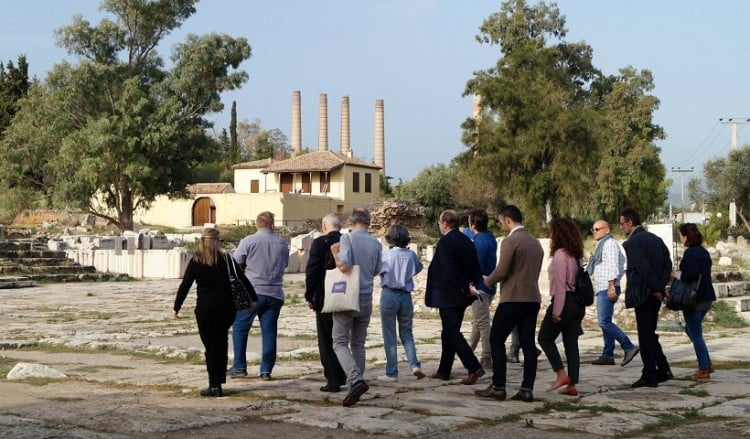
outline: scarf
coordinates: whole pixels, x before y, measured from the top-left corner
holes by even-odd
[[[604,245],[606,241],[613,238],[610,232],[601,238],[598,243],[594,253],[586,266],[586,270],[589,275],[593,275],[594,271],[596,265],[602,263],[603,249]]]

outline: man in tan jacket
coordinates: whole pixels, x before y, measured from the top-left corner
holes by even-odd
[[[493,372],[492,384],[486,389],[474,391],[477,396],[502,400],[506,399],[506,353],[504,347],[506,341],[513,328],[517,326],[522,350],[524,354],[523,379],[520,390],[510,399],[528,402],[534,401],[532,391],[536,375],[537,363],[537,354],[534,340],[537,316],[540,310],[541,296],[538,283],[544,252],[538,240],[523,227],[521,211],[515,206],[509,205],[501,209],[498,220],[507,237],[501,243],[500,259],[496,268],[490,275],[484,277],[485,284],[491,288],[500,281],[499,304],[494,316],[490,336],[490,341],[492,348]]]

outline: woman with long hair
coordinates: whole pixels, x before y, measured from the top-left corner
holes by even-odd
[[[574,396],[578,394],[576,385],[579,381],[580,358],[579,354],[578,339],[583,333],[581,323],[585,313],[585,307],[578,303],[575,292],[577,272],[583,256],[583,244],[580,232],[576,224],[568,218],[556,218],[550,224],[550,251],[552,259],[548,268],[551,300],[539,330],[538,341],[556,374],[556,380],[546,391],[552,391],[562,387],[561,394]],[[568,366],[567,375],[555,340],[561,333]]]
[[[223,397],[221,385],[226,382],[226,369],[228,361],[228,331],[234,321],[236,312],[230,287],[227,263],[234,263],[233,259],[225,254],[221,243],[219,231],[214,228],[205,228],[193,257],[189,262],[177,292],[173,308],[173,317],[177,318],[183,303],[193,283],[197,282],[197,296],[195,312],[200,337],[205,349],[205,357],[209,380],[209,387],[199,393],[203,396]],[[237,274],[252,296],[254,302],[257,302],[257,297],[252,286],[239,268],[235,266]]]
[[[691,223],[685,223],[679,226],[678,231],[680,241],[686,248],[679,265],[679,272],[673,274],[684,282],[694,282],[700,278],[699,286],[697,292],[697,303],[694,308],[682,310],[685,323],[685,331],[692,343],[696,354],[699,368],[691,377],[697,380],[709,379],[711,374],[714,370],[706,344],[703,336],[702,323],[716,298],[715,292],[711,279],[712,260],[707,250],[702,246],[703,236],[695,224]]]

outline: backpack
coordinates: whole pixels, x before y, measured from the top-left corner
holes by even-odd
[[[579,262],[578,267],[578,272],[576,277],[575,296],[578,303],[582,306],[589,306],[593,304],[595,295],[593,285],[589,274]]]

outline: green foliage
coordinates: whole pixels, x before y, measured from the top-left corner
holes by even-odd
[[[390,177],[385,176],[384,174],[380,173],[379,176],[379,190],[380,196],[386,198],[390,198],[394,197],[394,193],[389,181]]]
[[[172,49],[171,70],[164,69],[164,62],[155,50],[158,44],[195,12],[195,0],[136,2],[125,0],[103,0],[101,10],[110,15],[94,27],[80,16],[74,17],[72,24],[56,31],[58,44],[78,59],[77,64],[62,62],[54,66],[43,84],[22,101],[17,115],[0,147],[0,154],[11,152],[17,156],[15,172],[10,172],[4,164],[0,169],[0,177],[17,176],[5,186],[22,185],[42,192],[57,205],[84,209],[115,224],[122,230],[132,229],[134,210],[148,207],[159,194],[181,195],[192,178],[195,164],[222,156],[219,146],[207,138],[205,114],[223,109],[219,94],[238,87],[248,79],[246,72],[236,70],[241,62],[250,57],[250,47],[245,39],[216,34],[201,36],[189,35]]]
[[[242,239],[249,235],[253,234],[257,232],[257,228],[253,225],[241,225],[234,228],[223,231],[221,233],[222,240],[225,242],[239,243]]]
[[[658,107],[658,100],[646,93],[654,88],[650,72],[624,67],[617,76],[605,76],[593,64],[593,50],[583,42],[573,43],[566,41],[565,20],[556,5],[541,2],[529,7],[525,0],[512,0],[502,3],[501,11],[491,15],[482,23],[477,40],[482,43],[500,46],[502,54],[495,67],[477,72],[467,83],[465,93],[479,96],[480,110],[478,117],[465,120],[463,141],[470,149],[456,158],[460,168],[477,181],[485,181],[498,192],[478,191],[494,199],[518,205],[525,213],[527,227],[537,230],[552,216],[565,215],[574,217],[582,214],[614,220],[622,207],[632,206],[647,214],[658,208],[666,197],[665,170],[659,159],[659,151],[653,141],[663,138],[663,130],[652,122],[653,111]],[[487,204],[493,202],[480,199],[473,204]]]
[[[10,224],[18,214],[23,211],[35,207],[33,202],[37,194],[37,193],[30,189],[20,187],[4,188],[2,196],[0,196],[0,224]]]
[[[16,113],[18,106],[18,101],[27,94],[30,85],[28,75],[28,64],[24,55],[18,57],[17,68],[10,59],[5,65],[0,61],[0,139],[5,128],[10,125],[11,121]]]
[[[727,328],[736,328],[747,327],[748,323],[740,316],[739,316],[734,308],[726,302],[722,301],[715,301],[709,313],[710,319],[714,325]]]
[[[746,145],[740,148],[731,150],[726,157],[716,158],[705,163],[703,169],[703,176],[706,188],[705,197],[713,206],[728,206],[733,200],[736,204],[738,213],[746,230],[750,233],[750,224],[747,220],[747,211],[750,207],[750,145]]]
[[[414,179],[400,186],[400,197],[413,199],[425,207],[425,211],[424,224],[428,225],[434,223],[438,218],[441,212],[446,209],[454,208],[456,204],[451,194],[452,187],[457,178],[458,172],[456,166],[447,166],[443,164],[438,164],[424,169],[417,174]],[[427,226],[425,230],[430,229]]]
[[[240,144],[239,161],[259,160],[269,158],[287,158],[290,154],[290,146],[288,143],[286,135],[279,129],[263,129],[260,119],[255,119],[253,122],[243,121],[238,124],[237,131]]]

